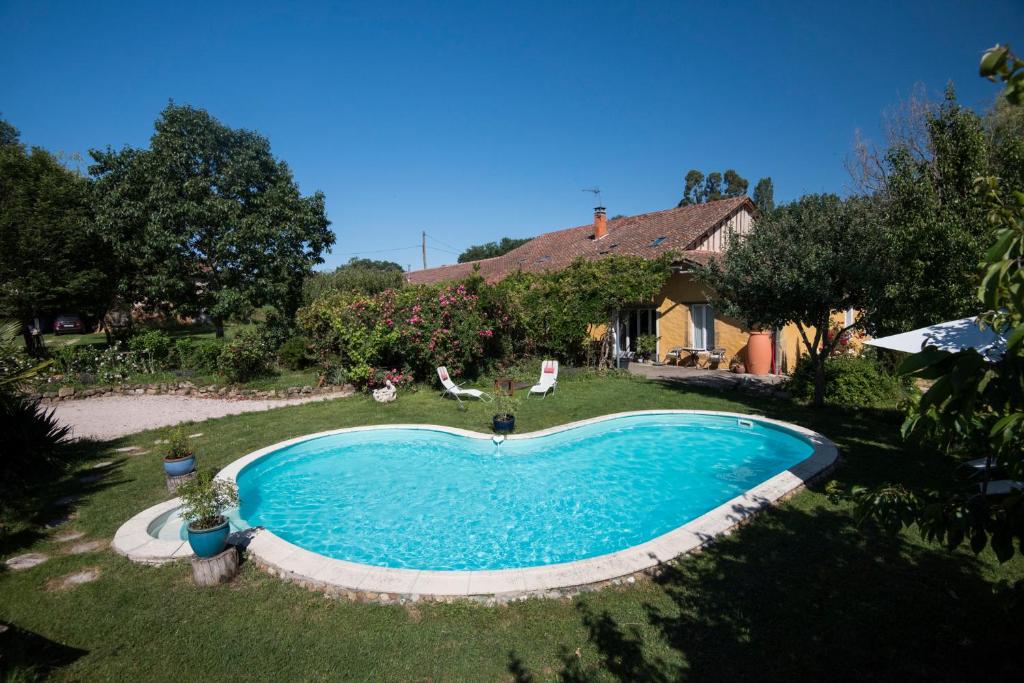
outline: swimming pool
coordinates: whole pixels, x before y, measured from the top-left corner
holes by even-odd
[[[830,468],[837,458],[836,446],[821,435],[798,426],[758,417],[711,411],[655,410],[603,416],[503,440],[486,434],[433,425],[394,425],[348,428],[300,437],[255,451],[231,463],[216,476],[238,483],[244,505],[231,514],[232,525],[242,530],[249,558],[268,571],[319,590],[386,601],[397,596],[492,596],[499,600],[595,585],[640,572],[701,546]],[[115,536],[113,547],[137,562],[158,563],[190,555],[188,544],[181,540],[177,498],[147,509],[126,522]]]
[[[238,515],[250,525],[264,527],[290,543],[328,557],[380,567],[445,571],[507,569],[564,563],[612,553],[642,543],[678,527],[808,457],[814,449],[806,438],[772,424],[725,416],[685,414],[650,414],[618,417],[536,437],[496,441],[430,428],[387,428],[328,435],[281,448],[244,467],[236,478],[243,503]]]

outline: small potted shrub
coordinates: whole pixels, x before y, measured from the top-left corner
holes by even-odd
[[[638,358],[645,362],[655,358],[657,351],[658,337],[654,335],[640,335],[636,341],[636,350]]]
[[[493,417],[493,430],[499,434],[507,434],[512,432],[515,427],[515,412],[519,404],[519,400],[503,392],[498,392],[495,401],[496,413]]]
[[[180,428],[171,433],[166,446],[163,461],[164,468],[167,475],[175,477],[187,474],[195,469],[196,459],[194,449],[189,438],[185,434]]]
[[[210,472],[199,472],[196,477],[182,485],[178,490],[182,502],[181,515],[187,524],[188,542],[198,557],[207,558],[216,556],[226,548],[230,530],[228,520],[224,513],[227,509],[239,505],[239,500],[236,485],[232,482],[213,478]]]

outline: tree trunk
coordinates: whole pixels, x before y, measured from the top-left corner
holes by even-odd
[[[215,328],[215,336],[218,340],[224,338],[224,317],[214,317],[213,320]]]
[[[814,407],[823,407],[825,403],[825,396],[826,382],[825,365],[826,355],[820,355],[814,359],[815,371],[815,381],[813,403]]]

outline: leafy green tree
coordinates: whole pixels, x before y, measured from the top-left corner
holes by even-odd
[[[711,172],[706,176],[703,194],[703,201],[713,201],[722,198],[722,174],[718,172]]]
[[[0,146],[0,283],[0,317],[14,318],[22,323],[28,348],[35,352],[37,339],[28,334],[28,327],[39,316],[71,311],[98,316],[104,313],[111,300],[112,284],[109,276],[110,252],[100,242],[92,220],[89,182],[62,166],[55,156],[41,148],[26,149],[17,139],[15,129],[5,122],[0,122],[6,142]]]
[[[122,265],[119,278],[123,299],[190,315],[206,312],[212,316],[219,336],[223,336],[224,321],[230,316],[246,316],[257,307],[270,304],[290,316],[301,302],[303,280],[336,240],[326,219],[323,193],[302,196],[287,164],[273,157],[268,140],[256,132],[227,127],[204,110],[171,104],[159,115],[149,149],[91,150],[94,163],[89,169],[95,179],[97,223]]]
[[[360,268],[387,272],[404,272],[403,267],[396,262],[383,260],[377,260],[353,257],[345,264],[339,267],[335,270],[352,269]]]
[[[333,273],[313,272],[307,278],[304,286],[303,299],[306,306],[329,293],[346,292],[365,294],[374,294],[402,287],[404,283],[404,272],[401,266],[395,262],[353,258],[346,264],[339,267]]]
[[[746,195],[749,184],[747,180],[743,178],[733,169],[725,170],[723,178],[725,183],[724,197],[736,197]]]
[[[691,169],[686,175],[683,197],[677,205],[680,206],[703,203],[703,186],[705,178],[703,173],[695,169]]]
[[[512,238],[504,237],[498,242],[492,242],[470,246],[459,255],[457,261],[459,263],[465,263],[503,255],[530,241],[530,238]]]
[[[982,265],[981,283],[977,290],[978,302],[989,311],[981,320],[1006,335],[1006,349],[1000,357],[986,357],[971,348],[953,354],[930,346],[906,359],[900,371],[932,382],[917,404],[910,408],[903,429],[905,435],[940,447],[965,459],[984,458],[980,481],[937,492],[912,491],[897,483],[846,492],[831,483],[828,489],[833,498],[853,497],[860,520],[872,520],[892,532],[915,524],[926,538],[944,543],[953,550],[967,541],[976,554],[990,545],[999,560],[1006,561],[1018,551],[1024,553],[1024,492],[1011,490],[1007,495],[993,495],[991,480],[998,477],[1024,481],[1024,265],[1024,185],[1009,185],[1001,178],[990,176],[976,179],[976,196],[985,203],[986,218],[996,233]],[[997,45],[982,56],[981,75],[1006,82],[1005,101],[1018,108],[1023,103],[1024,62],[1012,54],[1008,47]],[[1024,590],[1024,582],[1017,581],[1016,590]]]
[[[703,203],[723,198],[737,197],[746,195],[750,183],[733,169],[728,169],[724,173],[712,172],[705,176],[700,170],[692,169],[686,175],[683,196],[676,206],[683,206]],[[762,179],[757,186],[761,186],[765,179]],[[768,177],[768,186],[772,182]]]
[[[834,195],[807,195],[795,202],[777,207],[773,212],[759,217],[752,232],[742,240],[732,240],[722,258],[701,269],[699,275],[715,292],[714,298],[724,312],[742,320],[751,328],[769,328],[795,324],[815,371],[814,405],[824,405],[826,385],[825,363],[846,331],[860,325],[859,319],[838,334],[829,335],[830,319],[833,312],[850,308],[868,309],[878,275],[878,241],[871,204],[861,199],[842,200]]]
[[[4,119],[0,118],[0,146],[14,145],[19,143],[20,133],[14,126]]]
[[[762,214],[770,213],[774,208],[774,194],[773,183],[771,177],[764,177],[759,180],[755,187],[752,199],[754,203]]]

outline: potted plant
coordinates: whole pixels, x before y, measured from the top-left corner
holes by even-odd
[[[187,534],[189,543],[196,555],[203,558],[213,557],[225,550],[230,530],[228,520],[224,513],[228,508],[239,505],[237,486],[232,482],[213,478],[210,472],[199,472],[196,477],[182,485],[178,490],[182,502],[181,515],[187,524]]]
[[[656,356],[659,337],[652,335],[639,335],[636,341],[636,350],[638,358],[646,362]]]
[[[507,434],[512,432],[515,427],[515,412],[519,404],[519,400],[510,395],[503,392],[497,392],[495,399],[495,406],[497,411],[493,418],[493,430],[499,434]]]
[[[194,449],[189,438],[185,434],[183,430],[180,428],[171,433],[166,446],[163,461],[165,471],[168,476],[176,477],[187,474],[195,469],[196,461]]]

